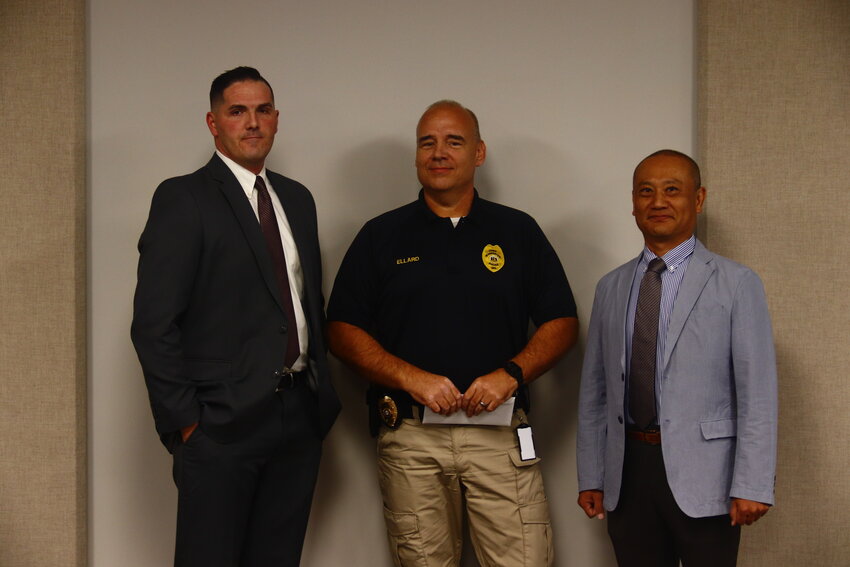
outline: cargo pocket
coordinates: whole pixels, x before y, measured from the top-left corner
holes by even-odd
[[[523,531],[525,567],[544,567],[552,565],[554,557],[553,541],[550,524],[550,517],[546,500],[520,506],[520,515],[523,526]]]
[[[510,449],[507,453],[515,468],[517,501],[519,505],[546,500],[541,472],[538,463],[541,461],[539,457],[525,461],[521,460],[518,449]]]
[[[521,461],[518,449],[510,449],[508,454],[516,470],[517,494],[518,499],[520,520],[522,524],[524,567],[547,567],[553,564],[554,556],[554,551],[549,512],[539,465],[540,457],[526,461]]]
[[[427,565],[422,544],[422,539],[419,529],[417,516],[413,513],[396,513],[384,507],[384,514],[388,537],[390,553],[395,567],[423,567]]]

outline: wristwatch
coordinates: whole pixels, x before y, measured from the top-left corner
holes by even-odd
[[[503,367],[506,372],[517,381],[519,390],[524,384],[524,380],[523,371],[521,367],[513,361],[509,360]]]

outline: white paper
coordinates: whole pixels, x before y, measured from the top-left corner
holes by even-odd
[[[486,410],[473,417],[468,417],[465,411],[459,410],[450,415],[443,415],[434,412],[427,407],[424,408],[422,419],[422,424],[459,425],[500,426],[510,426],[516,397],[512,397],[491,412]]]

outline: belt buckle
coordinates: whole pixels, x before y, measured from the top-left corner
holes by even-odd
[[[278,393],[285,389],[292,389],[295,385],[295,380],[296,372],[290,368],[286,367],[282,370],[274,373],[280,380],[274,392]]]

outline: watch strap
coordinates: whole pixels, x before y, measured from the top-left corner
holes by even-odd
[[[513,361],[509,360],[503,367],[506,372],[517,381],[518,389],[523,387],[525,383],[524,378],[523,371],[521,367]]]

